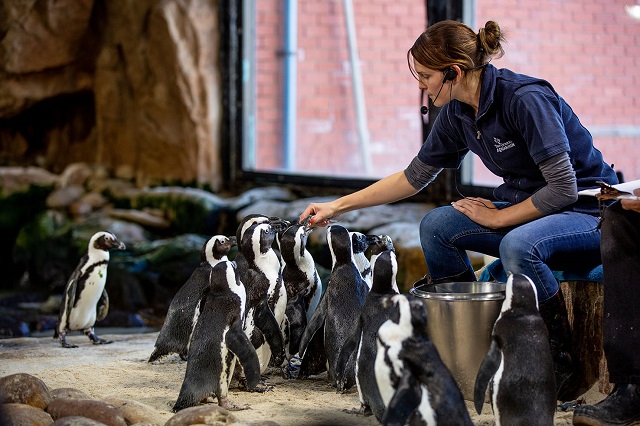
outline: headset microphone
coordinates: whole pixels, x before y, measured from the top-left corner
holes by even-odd
[[[441,87],[433,101],[434,105],[436,101],[444,86],[447,81],[454,81],[458,74],[457,73],[453,68],[449,68],[445,73],[444,71],[444,75]],[[424,105],[420,107],[420,111],[422,115],[426,115],[429,111],[429,107],[428,107]]]

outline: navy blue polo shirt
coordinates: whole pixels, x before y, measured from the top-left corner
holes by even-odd
[[[470,106],[454,99],[442,108],[431,131],[418,154],[420,160],[429,165],[444,168],[458,168],[464,156],[470,151],[476,154],[490,171],[503,179],[504,183],[494,190],[494,198],[515,204],[525,200],[538,190],[547,185],[537,164],[556,155],[567,152],[576,175],[578,190],[597,187],[598,180],[613,184],[618,183],[614,170],[604,162],[601,152],[594,147],[592,137],[566,102],[555,91],[549,82],[513,72],[507,69],[498,69],[489,63],[483,72],[478,114],[476,118]],[[595,214],[599,213],[595,197],[580,196],[577,202],[563,209]]]

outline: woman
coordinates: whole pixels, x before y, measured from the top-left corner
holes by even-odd
[[[595,197],[578,197],[578,190],[596,187],[596,181],[617,184],[616,172],[604,162],[601,154],[593,145],[592,138],[568,105],[546,81],[494,67],[488,61],[504,53],[501,44],[504,38],[498,24],[490,20],[477,34],[469,27],[457,21],[443,21],[430,26],[416,41],[407,54],[410,69],[435,105],[442,108],[429,135],[417,155],[406,169],[385,178],[364,189],[327,203],[311,203],[300,216],[314,215],[311,224],[325,226],[330,219],[352,210],[397,201],[415,194],[429,184],[443,168],[457,168],[468,151],[474,152],[491,172],[502,178],[504,183],[494,190],[495,203],[487,199],[466,197],[447,206],[434,209],[425,216],[420,225],[421,243],[432,282],[474,281],[475,275],[465,251],[470,250],[499,257],[506,271],[528,275],[536,285],[542,314],[550,331],[556,366],[557,385],[560,399],[568,398],[577,385],[570,354],[570,336],[558,283],[552,273],[552,268],[570,269],[571,264],[600,264],[599,209]]]

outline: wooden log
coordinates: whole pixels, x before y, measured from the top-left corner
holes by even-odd
[[[609,378],[603,346],[603,330],[602,326],[604,293],[604,284],[600,282],[586,281],[567,281],[560,284],[566,304],[569,321],[573,335],[573,342],[578,363],[581,373],[581,381],[580,386],[582,391],[587,392],[597,381],[599,391],[605,394],[610,393],[612,388]]]

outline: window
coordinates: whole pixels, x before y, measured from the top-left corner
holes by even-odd
[[[330,0],[319,2],[284,0],[244,1],[242,11],[242,169],[247,172],[292,177],[328,176],[347,179],[376,179],[405,168],[417,152],[422,141],[419,89],[407,67],[405,54],[427,22],[425,3],[412,0],[381,1],[361,0]],[[640,69],[640,22],[626,13],[623,0],[586,4],[580,0],[519,2],[515,0],[472,1],[463,0],[464,20],[476,29],[490,19],[496,20],[506,33],[505,57],[492,61],[494,65],[549,80],[570,105],[593,135],[596,148],[630,180],[640,178],[640,78],[634,70]],[[467,155],[457,182],[466,188],[497,186],[500,182],[472,155]]]

